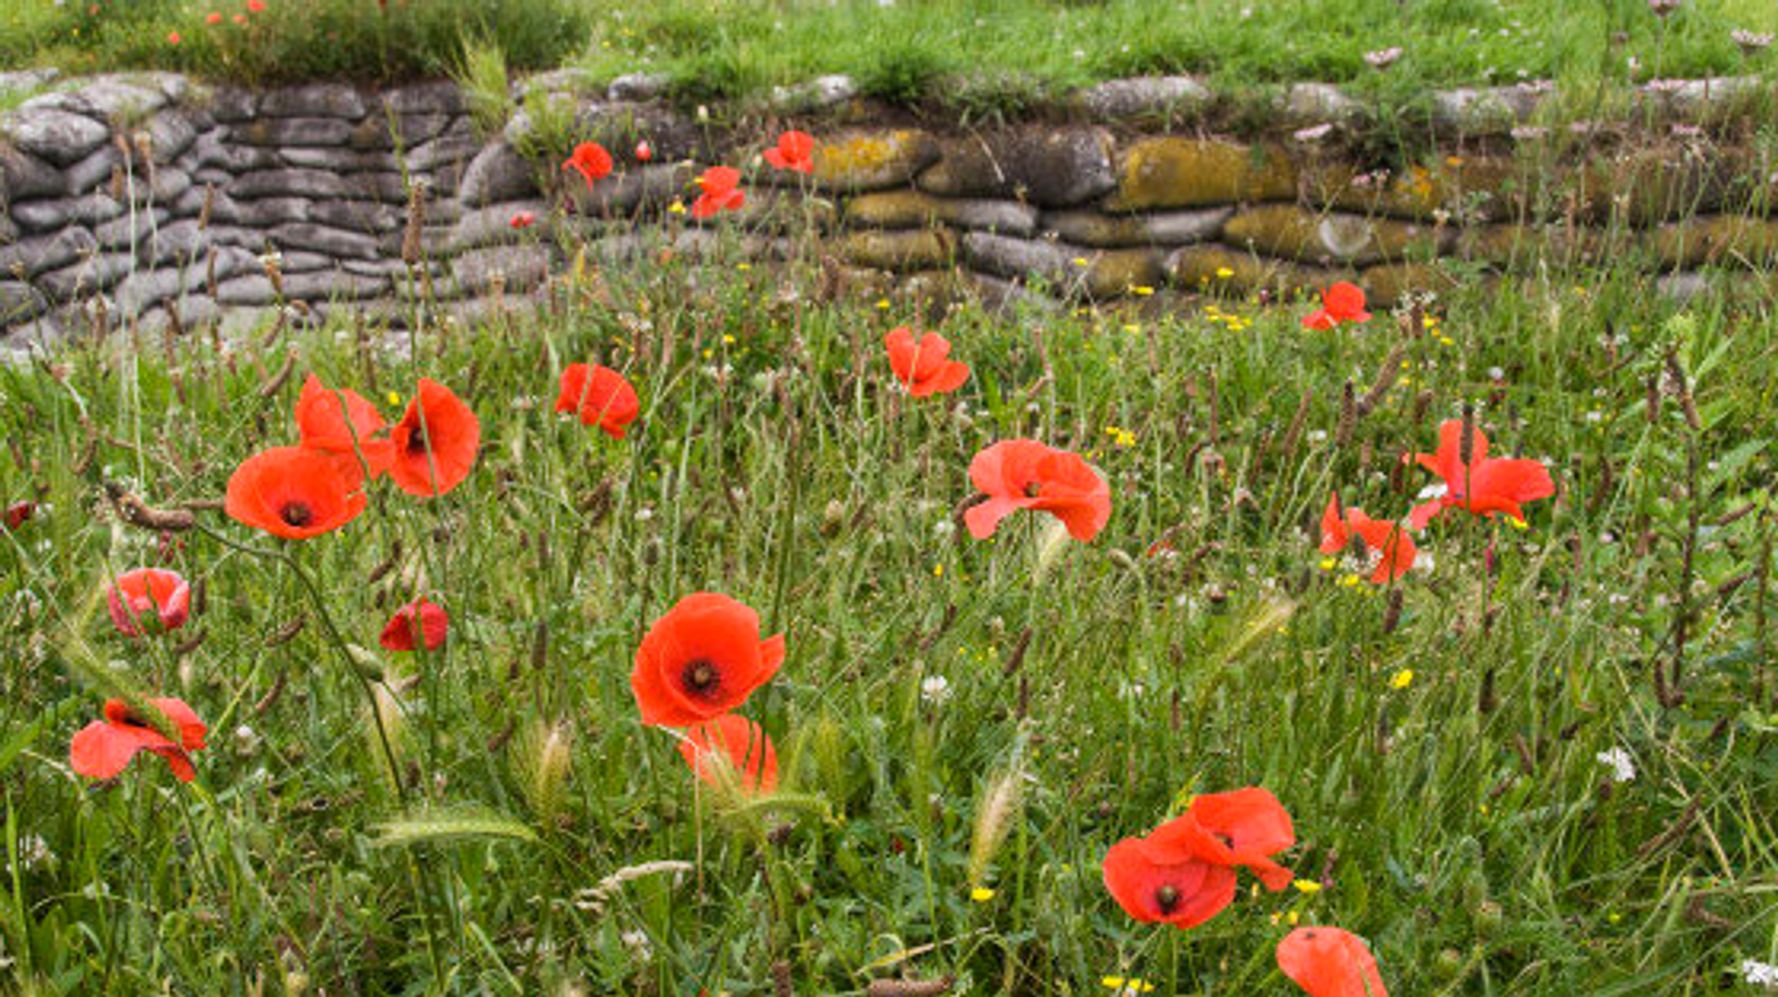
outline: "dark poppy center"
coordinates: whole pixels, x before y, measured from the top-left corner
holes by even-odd
[[[305,527],[313,521],[313,513],[307,504],[300,502],[291,502],[284,505],[279,511],[280,519],[288,525],[297,528]]]
[[[701,696],[712,696],[719,685],[721,676],[717,667],[707,659],[697,658],[686,664],[682,673],[682,682],[688,690]]]
[[[1025,484],[1023,490],[1023,494],[1027,497],[1038,497],[1040,491],[1041,483],[1036,481]]]
[[[1226,847],[1232,849],[1233,847],[1233,837],[1227,834],[1218,832],[1212,835]]]
[[[1164,914],[1170,914],[1178,905],[1181,899],[1181,895],[1175,886],[1168,884],[1157,889],[1154,896],[1155,901],[1160,911]]]
[[[1369,545],[1360,534],[1354,533],[1351,537],[1351,541],[1355,548],[1357,555],[1361,560],[1369,557]]]
[[[409,454],[416,455],[423,454],[427,449],[427,439],[424,429],[416,426],[410,432],[405,449]]]

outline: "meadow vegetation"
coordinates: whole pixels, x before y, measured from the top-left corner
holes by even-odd
[[[0,9],[0,66],[49,65],[75,73],[158,67],[254,82],[346,77],[374,81],[445,75],[460,65],[466,44],[495,45],[515,69],[578,66],[597,84],[631,71],[664,73],[684,100],[750,98],[824,74],[851,73],[866,95],[904,103],[956,103],[1010,111],[1106,78],[1155,73],[1201,73],[1225,90],[1301,81],[1334,82],[1402,100],[1432,86],[1508,84],[1534,78],[1580,89],[1668,78],[1772,73],[1766,53],[1744,51],[1732,34],[1778,31],[1778,12],[1759,0],[1690,0],[1664,19],[1651,13],[1647,0],[1552,3],[1535,0],[1305,0],[1273,3],[1149,0],[1057,3],[1049,0],[664,0],[643,4],[612,0],[388,0],[266,0],[251,11],[245,1],[135,0],[129,3],[26,0]],[[1399,46],[1402,56],[1387,73],[1372,69],[1364,54]]]
[[[1304,329],[1311,302],[1141,300],[1105,311],[940,309],[838,293],[813,264],[779,270],[662,255],[638,269],[568,268],[543,312],[409,334],[350,324],[297,335],[271,320],[249,339],[120,337],[0,369],[0,498],[36,504],[0,535],[0,774],[5,802],[0,958],[23,993],[862,993],[873,978],[956,976],[956,992],[1285,994],[1272,950],[1293,924],[1339,925],[1369,940],[1393,994],[1699,994],[1737,991],[1744,960],[1778,962],[1772,880],[1778,716],[1771,662],[1773,316],[1768,307],[1665,303],[1636,274],[1607,272],[1489,285],[1333,329]],[[250,454],[297,441],[292,409],[309,374],[401,418],[422,377],[449,387],[480,420],[472,467],[449,493],[426,501],[377,480],[358,518],[313,540],[279,541],[225,515],[218,500]],[[778,791],[762,795],[694,780],[669,730],[642,724],[630,675],[645,633],[679,599],[696,591],[722,592],[758,610],[761,635],[784,634],[783,667],[740,709],[777,743]],[[1272,894],[1245,877],[1230,909],[1189,931],[1131,921],[1100,881],[1106,852],[1210,792],[1265,787],[1294,819],[1290,887]],[[1516,519],[1448,510],[1419,535],[1415,570],[1374,584],[1363,549],[1320,553],[1328,497],[1398,520],[1434,476],[1401,461],[1468,411],[1496,455],[1542,460],[1557,489]],[[1070,539],[1039,511],[1014,514],[986,541],[966,529],[974,454],[1016,437],[1078,452],[1110,488],[1110,520],[1091,540]],[[150,756],[103,782],[70,771],[69,739],[110,697],[178,696],[209,726],[190,784]],[[196,588],[181,626],[129,638],[106,617],[108,580],[144,565],[176,570]],[[621,439],[552,410],[560,376],[575,361],[607,364],[634,385],[640,406]],[[942,329],[971,376],[953,392],[914,398],[890,374],[883,336],[896,325]],[[449,611],[449,636],[434,650],[382,650],[390,613],[421,596]]]

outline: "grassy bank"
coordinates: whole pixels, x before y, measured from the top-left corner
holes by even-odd
[[[1692,0],[1663,20],[1642,0],[1552,4],[1535,0],[1294,0],[1278,3],[1106,0],[1094,4],[1023,0],[768,2],[757,0],[669,0],[641,5],[601,0],[471,3],[460,0],[398,0],[385,4],[347,0],[266,0],[264,11],[249,11],[240,0],[207,5],[183,0],[84,3],[24,0],[0,12],[0,66],[51,65],[77,72],[125,68],[169,68],[251,80],[350,77],[373,80],[444,73],[460,63],[463,38],[492,40],[516,67],[583,66],[600,78],[640,70],[665,72],[687,98],[744,98],[827,73],[852,73],[870,96],[912,102],[955,100],[1012,107],[1107,78],[1158,72],[1196,72],[1233,85],[1309,80],[1392,88],[1509,83],[1528,78],[1580,83],[1749,72],[1770,74],[1767,54],[1744,55],[1731,32],[1778,30],[1778,12],[1758,0]],[[1370,69],[1363,54],[1399,45],[1402,58],[1384,74]]]
[[[1778,961],[1770,889],[1776,751],[1770,649],[1772,315],[1652,300],[1636,277],[1597,273],[1502,294],[1474,287],[1421,314],[1310,333],[1297,306],[1151,314],[955,313],[941,324],[973,375],[955,396],[910,399],[890,379],[880,343],[899,306],[825,300],[815,279],[668,259],[639,272],[570,279],[560,312],[412,340],[344,329],[235,344],[119,342],[0,372],[0,498],[38,500],[38,515],[0,536],[0,752],[8,875],[0,881],[0,958],[28,992],[297,992],[694,993],[859,993],[874,976],[955,974],[964,993],[1117,993],[1105,977],[1142,977],[1161,993],[1286,994],[1271,948],[1293,923],[1337,924],[1371,940],[1393,994],[1730,993],[1742,959]],[[211,503],[250,452],[295,440],[291,406],[308,371],[399,416],[422,375],[451,386],[480,417],[481,452],[462,486],[426,503],[379,483],[363,516],[329,536],[286,545],[229,520]],[[781,673],[744,708],[779,744],[781,795],[740,802],[697,787],[666,731],[639,724],[629,676],[641,634],[676,599],[703,588],[745,600],[790,649]],[[1189,933],[1131,922],[1107,896],[1098,867],[1110,844],[1177,813],[1195,793],[1264,785],[1293,815],[1298,845],[1279,856],[1304,885],[1273,895],[1243,882],[1232,909]],[[1329,492],[1382,517],[1401,514],[1430,476],[1397,462],[1474,404],[1496,454],[1545,459],[1560,491],[1528,507],[1523,526],[1447,513],[1421,539],[1428,563],[1380,589],[1316,546]],[[1111,523],[1090,543],[1056,540],[1039,513],[1022,513],[979,542],[956,525],[973,453],[1021,435],[1079,451],[1111,485]],[[188,786],[150,757],[103,785],[68,770],[68,740],[118,683],[187,700],[212,729]],[[176,569],[204,589],[183,629],[143,640],[116,634],[103,609],[106,578],[145,563]],[[594,358],[624,371],[641,395],[641,415],[621,442],[549,411],[564,364]],[[392,609],[422,593],[450,610],[450,639],[425,656],[376,650]],[[122,525],[104,496],[107,481],[164,508],[193,501],[201,529],[167,534]],[[364,693],[369,681],[403,787],[394,787]]]

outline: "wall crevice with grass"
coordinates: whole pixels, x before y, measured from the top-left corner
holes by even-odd
[[[0,121],[0,341],[11,348],[123,328],[188,330],[212,322],[241,332],[277,316],[304,322],[353,311],[393,327],[539,305],[564,265],[643,265],[668,253],[821,264],[855,293],[980,294],[1045,301],[1291,293],[1351,277],[1385,306],[1480,275],[1499,280],[1604,260],[1635,262],[1668,292],[1688,295],[1723,283],[1764,296],[1778,251],[1778,222],[1769,217],[1778,159],[1759,134],[1723,115],[1756,84],[1723,80],[1663,85],[1624,123],[1590,123],[1560,132],[1525,124],[1536,86],[1439,95],[1436,150],[1421,161],[1378,170],[1337,139],[1343,96],[1293,87],[1274,128],[1235,140],[1212,131],[1191,109],[1206,100],[1186,77],[1112,81],[1082,92],[1056,113],[988,128],[892,115],[853,96],[845,79],[823,79],[784,97],[803,113],[725,120],[664,102],[657,81],[633,75],[589,94],[564,73],[535,77],[509,106],[482,107],[454,82],[429,82],[376,91],[326,83],[253,91],[152,73],[91,78],[27,99]],[[745,206],[701,221],[688,212],[703,168],[720,163],[744,170]],[[757,154],[793,125],[817,137],[812,173],[773,170]],[[591,184],[560,166],[571,145],[598,141],[616,157],[615,171]]]

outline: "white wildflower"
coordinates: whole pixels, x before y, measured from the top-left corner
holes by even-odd
[[[1612,770],[1611,777],[1613,782],[1621,783],[1632,781],[1636,778],[1637,772],[1633,757],[1621,747],[1613,747],[1596,754],[1596,760]]]

